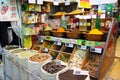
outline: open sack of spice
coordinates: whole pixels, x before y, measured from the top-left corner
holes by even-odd
[[[54,60],[47,62],[41,65],[41,70],[40,74],[42,79],[49,80],[57,80],[57,75],[62,72],[67,70],[68,69],[67,64],[60,60]]]
[[[89,73],[88,71],[84,71],[78,68],[74,67],[70,68],[67,70],[57,75],[57,79],[55,80],[90,80]]]
[[[33,55],[28,58],[28,68],[31,72],[37,76],[41,77],[40,76],[40,70],[41,72],[40,68],[42,64],[47,62],[50,61],[51,61],[51,57],[50,54],[43,53],[40,53]],[[30,80],[34,80],[32,76],[29,76],[29,78]]]

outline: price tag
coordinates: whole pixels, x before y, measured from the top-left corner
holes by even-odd
[[[95,19],[96,19],[97,15],[92,15],[92,18]]]
[[[56,65],[61,65],[61,63],[62,62],[58,61],[57,60]]]
[[[36,0],[28,0],[28,3],[36,3]]]
[[[43,43],[45,41],[42,39],[40,39],[40,42]]]
[[[77,69],[78,70],[74,69],[73,74],[76,75],[80,75],[81,73],[81,71]]]
[[[59,45],[59,47],[62,43],[58,41],[55,41],[54,43],[55,45]]]
[[[59,0],[54,0],[53,3],[55,5],[59,5]]]
[[[100,17],[101,19],[105,19],[106,14],[105,16],[105,14],[101,14]]]
[[[43,48],[43,51],[48,52],[48,48]]]
[[[87,48],[87,46],[81,46],[81,49],[86,50]]]
[[[37,4],[43,4],[43,0],[37,0]]]
[[[90,48],[90,52],[102,53],[102,49],[100,48]]]
[[[79,69],[74,69],[73,74],[76,75],[88,75],[90,73],[88,71],[78,70]]]
[[[66,6],[71,4],[69,3],[71,2],[66,1],[65,4]]]
[[[87,46],[77,46],[78,49],[81,49],[86,50],[87,48]]]
[[[66,48],[67,47],[71,47],[72,49],[74,45],[70,43],[65,43]]]

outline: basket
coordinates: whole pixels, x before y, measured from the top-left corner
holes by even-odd
[[[76,39],[80,38],[80,33],[75,33],[67,31],[66,34],[67,37],[70,38]]]
[[[53,36],[58,37],[64,37],[65,36],[65,32],[63,32],[51,31]]]
[[[44,36],[50,36],[51,35],[51,31],[49,30],[40,30],[40,34]]]
[[[85,34],[85,38],[88,40],[93,41],[101,41],[103,38],[103,34]]]

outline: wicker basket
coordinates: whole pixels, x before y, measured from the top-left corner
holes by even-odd
[[[70,38],[76,39],[80,38],[80,33],[74,33],[67,31],[66,34],[67,37]]]
[[[65,36],[65,32],[63,32],[51,31],[53,35],[53,36],[58,37],[64,37]]]
[[[103,33],[102,35],[96,34],[85,34],[85,38],[88,40],[93,41],[101,41],[103,38]]]
[[[44,36],[50,36],[51,35],[51,31],[49,30],[40,30],[40,34]]]

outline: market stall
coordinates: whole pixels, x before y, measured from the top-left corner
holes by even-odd
[[[102,80],[112,64],[114,60],[116,41],[117,34],[118,28],[118,24],[114,10],[116,10],[116,2],[118,1],[112,0],[111,1],[103,0],[105,1],[99,0],[100,4],[97,0],[80,0],[80,2],[75,0],[71,1],[66,1],[62,0],[58,2],[59,1],[52,1],[27,0],[22,0],[21,3],[21,12],[22,10],[21,17],[21,22],[23,33],[22,32],[22,37],[24,44],[24,48],[18,49],[20,48],[8,50],[5,48],[4,52],[5,50],[4,58],[5,66],[9,65],[10,70],[15,71],[16,74],[12,74],[5,70],[5,75],[6,80],[15,80],[19,78],[21,80],[74,80],[79,80],[77,79],[84,80],[88,80],[93,79],[98,80]],[[66,76],[72,76],[71,78],[67,77],[66,79]]]

